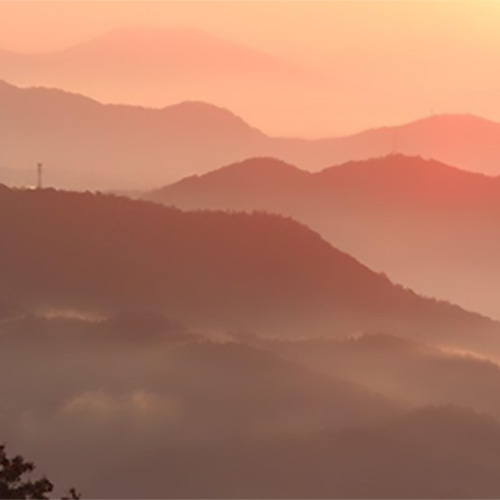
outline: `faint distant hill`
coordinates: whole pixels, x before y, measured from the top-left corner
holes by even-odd
[[[385,272],[393,279],[425,294],[444,298],[495,317],[499,318],[500,274],[500,239],[497,226],[500,215],[500,178],[463,171],[432,160],[398,155],[357,162],[351,162],[312,174],[272,158],[255,158],[221,168],[202,176],[193,176],[148,194],[146,198],[185,209],[200,209],[265,210],[294,217],[320,233],[334,245],[354,256],[372,268]]]
[[[470,171],[492,175],[500,175],[500,152],[497,147],[500,137],[500,124],[477,116],[466,114],[447,114],[427,117],[408,124],[370,129],[354,135],[335,138],[327,138],[314,141],[302,141],[294,139],[285,139],[279,144],[280,148],[294,152],[288,156],[275,156],[307,168],[322,167],[354,160],[362,160],[394,154],[415,155],[438,160],[444,163]]]
[[[155,204],[110,196],[57,192],[53,190],[19,191],[3,188],[0,192],[0,231],[3,243],[0,248],[0,295],[29,307],[107,312],[135,309],[158,310],[189,325],[212,329],[253,330],[288,336],[299,335],[343,334],[358,331],[383,331],[465,347],[495,350],[500,344],[500,324],[446,303],[422,298],[410,291],[394,285],[385,277],[373,272],[348,255],[334,248],[315,233],[291,219],[263,214],[229,214],[221,212],[184,212]]]
[[[201,30],[190,28],[130,28],[121,28],[87,41],[59,50],[43,53],[21,54],[0,50],[0,77],[21,86],[32,85],[60,88],[87,95],[107,103],[132,103],[158,107],[166,104],[190,100],[213,102],[253,118],[264,115],[270,102],[276,110],[286,109],[286,103],[294,104],[292,96],[329,90],[324,76],[309,68],[305,68],[259,49],[224,39]]]
[[[272,156],[313,171],[346,161],[384,156],[394,151],[394,138],[398,137],[396,151],[436,158],[465,169],[486,173],[500,173],[500,154],[496,146],[500,139],[500,125],[470,116],[448,116],[434,117],[400,127],[372,130],[354,136],[313,141],[270,137],[252,127],[228,110],[201,102],[184,102],[161,109],[122,105],[104,105],[80,95],[44,88],[19,88],[0,81],[0,181],[13,185],[35,184],[34,163],[41,161],[47,166],[45,176],[47,185],[82,190],[90,189],[119,190],[151,189],[190,175],[205,173],[220,166],[257,156]]]
[[[195,88],[199,88],[199,82],[193,82],[193,77],[205,77],[205,85],[211,85],[213,79],[227,79],[228,87],[233,79],[245,80],[251,83],[257,83],[262,80],[272,83],[283,83],[285,78],[307,81],[312,79],[313,75],[299,66],[257,49],[219,37],[197,28],[174,28],[126,27],[119,28],[90,40],[56,51],[24,55],[25,67],[15,69],[21,73],[23,68],[28,73],[29,69],[38,71],[32,77],[46,76],[54,78],[53,84],[59,85],[60,78],[73,78],[77,81],[87,78],[96,79],[98,72],[101,78],[116,83],[123,83],[122,78],[131,78],[135,82],[146,83],[154,78],[159,79],[162,84],[167,83],[163,78],[168,77],[174,86],[180,82],[184,85],[197,84]],[[10,52],[10,61],[17,58]],[[27,60],[32,64],[31,69]]]

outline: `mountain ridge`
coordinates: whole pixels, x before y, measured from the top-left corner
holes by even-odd
[[[322,140],[291,139],[268,136],[228,109],[195,100],[186,101],[161,108],[151,108],[117,104],[102,104],[83,95],[42,87],[22,88],[3,82],[0,87],[0,166],[12,173],[8,178],[12,184],[23,185],[26,177],[25,170],[41,161],[47,166],[47,183],[58,188],[86,190],[126,190],[151,189],[194,174],[199,174],[252,157],[275,157],[309,171],[316,171],[347,162],[379,157],[394,153],[393,136],[397,129],[371,131],[348,137]],[[400,154],[431,157],[460,169],[500,175],[500,155],[497,160],[491,144],[500,138],[500,123],[478,119],[489,131],[477,135],[472,129],[464,139],[451,127],[439,125],[438,135],[428,131],[421,137],[413,132],[399,141],[407,146],[398,148]],[[446,144],[453,143],[451,162]],[[454,116],[445,120],[454,122]],[[16,170],[20,174],[16,183]]]
[[[289,335],[300,331],[314,333],[386,330],[422,338],[435,335],[445,342],[480,346],[482,342],[500,345],[500,323],[453,305],[420,297],[411,291],[395,285],[382,275],[371,270],[349,255],[333,247],[316,233],[290,218],[262,213],[185,212],[153,203],[100,194],[59,192],[50,189],[18,191],[5,188],[0,191],[0,226],[5,242],[0,251],[0,268],[5,285],[0,287],[1,294],[32,307],[114,312],[130,308],[152,308],[182,322],[187,318],[195,325],[228,330],[255,329]]]
[[[390,155],[386,157],[350,162],[312,173],[298,170],[297,175],[290,175],[292,171],[269,170],[267,177],[257,172],[272,161],[257,158],[234,164],[205,175],[184,180],[145,194],[146,199],[186,209],[264,210],[293,217],[317,231],[335,246],[354,256],[369,267],[388,274],[393,281],[405,284],[425,295],[443,298],[493,317],[498,317],[498,303],[491,291],[497,289],[499,268],[497,254],[500,249],[500,241],[497,237],[496,221],[500,215],[500,177],[464,171],[437,161],[400,155]],[[278,165],[283,164],[278,160],[273,161]],[[241,165],[248,165],[243,172]]]

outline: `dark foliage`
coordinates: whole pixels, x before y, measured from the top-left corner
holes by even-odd
[[[23,457],[19,455],[9,458],[5,449],[5,445],[0,445],[0,499],[49,499],[48,495],[53,489],[52,483],[45,477],[35,480],[31,479],[30,474],[34,471],[35,467],[33,463],[25,461]]]

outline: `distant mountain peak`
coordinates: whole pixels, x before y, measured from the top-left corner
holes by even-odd
[[[437,179],[439,174],[462,178],[469,178],[488,177],[483,174],[469,172],[447,164],[432,158],[428,158],[418,155],[409,155],[401,153],[393,153],[363,160],[354,160],[326,168],[320,171],[317,175],[326,175],[335,174],[344,171],[354,176],[357,171],[368,170],[391,171],[395,172],[399,171],[407,174],[411,172],[420,173],[427,172]]]
[[[202,101],[192,100],[188,100],[166,106],[160,109],[165,113],[179,113],[186,117],[192,117],[199,121],[210,121],[215,120],[235,126],[244,128],[263,137],[266,136],[260,130],[250,125],[241,117],[226,108]]]
[[[169,27],[147,26],[126,26],[117,28],[94,39],[95,40],[118,42],[152,42],[156,43],[160,41],[199,41],[221,39],[219,37],[199,28],[187,26],[173,26]]]
[[[421,119],[412,123],[432,122],[451,123],[449,122],[466,123],[474,124],[481,123],[493,123],[492,121],[474,114],[468,113],[447,113],[441,114],[431,115],[427,117]]]
[[[243,170],[275,172],[278,173],[289,173],[291,172],[303,174],[309,174],[309,172],[304,171],[293,165],[275,157],[268,157],[265,156],[261,157],[252,157],[236,163],[222,167],[219,171],[228,170],[230,169],[243,171]]]
[[[235,64],[240,71],[250,64],[250,70],[284,71],[288,76],[318,78],[319,76],[293,63],[275,56],[263,50],[192,27],[169,27],[133,26],[118,28],[90,39],[51,53],[101,58],[105,55],[125,57],[120,62],[127,60],[143,65],[147,61],[164,65],[181,67],[185,70],[194,64],[206,69],[217,65],[219,70],[231,69]]]
[[[313,174],[302,170],[281,160],[271,157],[252,157],[239,162],[229,164],[204,174],[189,176],[171,184],[149,193],[146,198],[154,200],[159,199],[167,193],[174,191],[199,187],[203,189],[208,186],[212,188],[227,190],[233,194],[241,190],[246,191],[250,186],[263,188],[266,186],[272,189],[284,187],[288,184],[295,185],[304,178],[312,178]]]
[[[300,169],[282,160],[272,157],[252,157],[239,162],[229,164],[200,176],[194,178],[202,180],[206,179],[227,178],[238,178],[262,182],[275,181],[282,183],[285,179],[301,177],[309,177],[313,175],[309,172]],[[181,183],[185,180],[180,180]]]

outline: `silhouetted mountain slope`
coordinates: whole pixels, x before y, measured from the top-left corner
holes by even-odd
[[[232,342],[210,342],[159,315],[126,313],[114,318],[89,321],[73,318],[26,316],[0,322],[0,401],[4,402],[0,412],[0,426],[10,445],[36,458],[38,466],[62,485],[74,483],[82,486],[108,468],[128,465],[128,458],[167,447],[171,450],[209,445],[216,448],[219,442],[246,440],[264,441],[355,425],[376,424],[400,414],[407,406],[380,396],[357,385],[327,376],[263,350]],[[136,484],[143,484],[140,472],[135,478]]]
[[[184,212],[154,204],[110,196],[57,192],[53,190],[20,191],[4,189],[0,192],[0,231],[3,243],[0,250],[1,295],[35,307],[80,309],[94,311],[110,311],[134,308],[160,310],[175,319],[206,327],[249,329],[278,332],[284,335],[299,332],[311,334],[351,332],[358,329],[375,330],[379,329],[454,343],[481,346],[482,342],[496,342],[499,327],[497,323],[447,304],[421,298],[371,271],[349,256],[337,250],[312,231],[290,219],[262,214],[230,214],[219,212]]]
[[[351,162],[335,167],[330,167],[318,173],[318,180],[324,185],[333,186],[340,192],[347,192],[346,197],[354,194],[367,204],[371,202],[379,204],[385,199],[387,204],[404,202],[408,207],[419,211],[423,209],[435,213],[440,210],[459,210],[458,215],[465,215],[478,209],[488,208],[495,209],[495,204],[499,204],[500,177],[493,177],[461,170],[433,160],[425,160],[420,157],[410,157],[402,155],[392,155],[359,162]]]
[[[499,318],[500,270],[498,259],[500,242],[496,228],[500,212],[500,179],[462,171],[435,161],[397,155],[336,166],[314,174],[298,170],[277,160],[256,158],[222,168],[205,175],[188,178],[147,195],[149,199],[185,209],[201,208],[243,210],[261,209],[292,216],[319,232],[333,244],[375,269],[388,273],[391,278],[428,295],[449,299],[471,309]]]
[[[322,340],[284,341],[262,339],[256,336],[239,337],[251,344],[302,363],[311,368],[325,373],[361,384],[389,397],[402,400],[414,405],[441,404],[454,404],[471,407],[478,411],[500,416],[500,405],[495,395],[500,389],[500,367],[492,362],[487,360],[437,348],[431,345],[383,334],[376,334],[341,340],[326,339]]]
[[[500,136],[500,125],[480,119],[457,116],[435,117],[398,128],[373,130],[350,137],[314,141],[268,137],[225,109],[200,102],[186,102],[160,109],[120,105],[103,105],[82,96],[53,89],[35,88],[21,89],[0,81],[0,172],[2,182],[14,185],[35,184],[34,165],[39,161],[46,163],[46,181],[48,185],[76,189],[148,189],[193,174],[200,174],[223,165],[255,156],[273,156],[307,169],[317,170],[339,162],[387,155],[392,152],[392,136],[411,134],[413,147],[397,151],[437,158],[467,169],[490,173],[499,173],[495,146]],[[449,144],[450,155],[445,147],[434,150],[433,145],[442,135]],[[414,127],[417,131],[429,129],[426,133],[413,134]],[[439,136],[433,136],[437,129]]]
[[[182,420],[178,422],[178,440],[186,442],[249,434],[265,436],[372,423],[402,411],[404,405],[382,397],[355,384],[329,377],[267,351],[236,343],[215,343],[184,329],[179,325],[158,316],[129,314],[105,320],[96,321],[28,316],[0,324],[0,340],[2,367],[7,370],[22,357],[26,362],[23,377],[15,381],[16,393],[10,398],[21,411],[31,406],[52,412],[65,402],[83,394],[101,391],[111,394],[121,394],[141,390],[176,401],[182,408]],[[0,386],[0,397],[7,397],[10,383]],[[57,365],[57,370],[47,369],[45,373],[40,371],[47,363]]]
[[[161,183],[166,179],[176,179],[189,173],[212,168],[220,165],[222,157],[226,161],[245,157],[258,148],[265,136],[228,111],[202,102],[185,102],[162,109],[155,109],[118,105],[103,105],[80,95],[63,92],[55,89],[37,88],[22,89],[0,82],[0,127],[1,145],[0,162],[12,184],[18,171],[18,183],[26,183],[27,173],[31,168],[33,185],[35,182],[35,163],[41,161],[46,164],[46,184],[83,189],[127,187],[133,188]]]
[[[170,496],[174,498],[317,498],[497,498],[500,491],[500,483],[495,464],[500,457],[500,429],[498,421],[460,408],[423,408],[377,428],[344,430],[272,441],[242,441],[222,442],[210,447],[176,447],[172,449],[165,445],[160,451],[130,457],[128,466],[110,467],[89,482],[88,491],[97,491],[104,497]],[[138,473],[145,481],[145,486],[132,482]],[[123,475],[125,467],[130,472]]]
[[[426,408],[402,415],[403,407],[358,386],[305,368],[262,349],[234,343],[217,343],[200,340],[186,331],[178,336],[180,326],[158,315],[129,315],[113,319],[96,321],[28,316],[0,322],[0,365],[4,373],[16,373],[15,377],[0,376],[0,399],[9,402],[0,413],[0,424],[12,447],[35,456],[37,465],[61,485],[76,483],[89,497],[114,498],[160,497],[185,498],[363,498],[495,498],[500,490],[496,466],[500,453],[500,426],[495,419],[458,408]],[[392,337],[374,336],[339,344],[345,354],[386,352],[403,354],[402,364],[419,351],[413,343]],[[136,343],[130,343],[129,329],[140,322]],[[332,340],[322,346],[331,354]],[[148,335],[160,328],[165,335]],[[19,359],[23,359],[23,369],[19,371]]]
[[[436,161],[400,155],[391,155],[386,157],[348,163],[324,169],[316,173],[307,172],[280,160],[268,157],[252,158],[220,168],[205,174],[192,176],[150,193],[148,198],[199,208],[206,208],[206,202],[217,208],[243,208],[249,206],[248,198],[252,198],[252,202],[260,201],[255,197],[260,196],[263,204],[268,203],[270,197],[293,196],[300,203],[305,195],[330,197],[332,202],[355,201],[377,207],[384,201],[388,204],[404,203],[415,210],[420,209],[434,210],[440,208],[449,209],[474,210],[499,203],[500,177],[494,178],[457,169]],[[240,206],[234,207],[226,200],[232,196],[240,202]]]
[[[269,352],[234,343],[222,344],[208,342],[187,344],[169,352],[165,357],[165,376],[175,388],[173,393],[188,394],[194,408],[193,415],[203,415],[203,421],[197,422],[199,417],[191,417],[199,432],[204,428],[204,435],[213,437],[214,430],[230,438],[247,433],[262,436],[285,434],[371,423],[382,420],[402,410],[404,406],[395,400],[384,398],[358,385],[335,378],[331,379],[294,362],[277,357]],[[195,387],[192,383],[193,373],[198,379]]]
[[[262,210],[278,212],[283,212],[283,206],[292,207],[296,205],[300,207],[305,195],[315,195],[310,191],[314,184],[313,174],[299,169],[291,165],[276,159],[263,157],[248,159],[238,163],[223,167],[203,175],[187,177],[178,182],[160,189],[146,193],[142,198],[191,210],[195,209]]]

